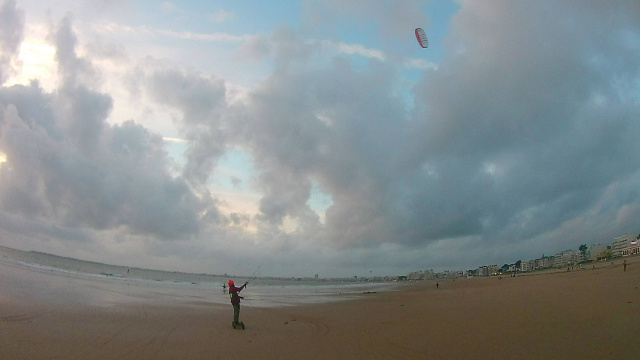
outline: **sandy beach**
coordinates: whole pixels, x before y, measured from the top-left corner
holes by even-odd
[[[626,258],[629,265],[623,272],[622,261],[590,264],[583,270],[556,272],[515,277],[439,280],[439,290],[434,280],[401,285],[398,291],[363,294],[358,299],[329,303],[267,308],[243,306],[241,316],[247,327],[244,331],[231,329],[232,309],[230,305],[193,301],[183,304],[165,304],[154,302],[151,294],[148,302],[118,303],[107,306],[84,301],[55,301],[54,297],[32,298],[24,290],[24,275],[32,280],[28,286],[42,286],[48,279],[24,273],[29,271],[0,262],[0,359],[380,359],[632,359],[640,355],[640,257]],[[83,293],[77,279],[65,279],[75,295]]]

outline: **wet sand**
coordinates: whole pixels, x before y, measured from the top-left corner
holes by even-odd
[[[54,301],[50,298],[31,298],[28,292],[20,291],[24,281],[11,267],[0,263],[0,359],[370,359],[629,359],[639,357],[640,350],[640,257],[627,258],[629,265],[625,273],[621,261],[594,264],[596,269],[577,270],[526,276],[480,279],[439,280],[440,286],[437,290],[434,281],[407,283],[400,291],[363,294],[359,299],[332,303],[270,308],[243,306],[241,316],[248,328],[244,331],[231,329],[232,307],[228,305],[200,302],[182,304],[161,304],[153,301],[99,305],[83,301]],[[76,280],[67,279],[74,292],[81,292],[74,284]],[[29,286],[44,286],[36,280]]]

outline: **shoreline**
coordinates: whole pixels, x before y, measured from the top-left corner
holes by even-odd
[[[250,275],[198,273],[142,268],[131,266],[109,264],[57,255],[38,251],[17,249],[0,245],[0,261],[4,258],[23,263],[30,266],[59,271],[87,275],[100,275],[118,278],[134,278],[150,280],[163,279],[167,281],[194,283],[200,282],[225,284],[229,278],[242,279],[254,279],[264,283],[280,285],[332,284],[359,284],[377,281],[361,281],[350,278],[327,278],[293,277],[259,276]]]
[[[180,306],[185,305],[193,306],[198,305],[225,304],[229,302],[228,293],[216,282],[196,282],[164,280],[158,279],[153,280],[121,276],[115,277],[93,273],[82,273],[28,263],[18,260],[0,256],[0,273],[13,280],[4,284],[6,294],[21,294],[23,300],[43,299],[46,303],[61,304],[75,304],[81,306],[99,306],[103,307],[133,304]],[[350,283],[341,284],[317,283],[312,285],[296,283],[271,285],[257,281],[244,290],[245,306],[268,308],[301,304],[343,301],[356,298],[370,292],[392,291],[395,284],[362,283],[364,284]]]

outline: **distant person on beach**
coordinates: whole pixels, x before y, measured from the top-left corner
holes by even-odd
[[[436,286],[437,290],[439,288],[439,284],[437,281]]]
[[[627,261],[625,259],[623,262],[623,266],[624,270],[622,271],[626,272],[627,265]]]
[[[238,294],[246,287],[247,283],[246,283],[240,287],[236,287],[233,280],[229,280],[228,284],[229,286],[229,293],[232,305],[234,310],[234,318],[233,322],[234,326],[239,324],[240,304],[240,299],[244,299]]]

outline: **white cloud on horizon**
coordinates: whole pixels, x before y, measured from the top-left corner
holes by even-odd
[[[166,29],[156,28],[148,26],[130,26],[118,23],[108,23],[104,24],[97,24],[92,27],[99,33],[123,36],[127,36],[149,38],[165,37],[170,38],[186,40],[193,40],[211,42],[233,43],[245,41],[247,37],[226,33],[219,32],[213,33],[197,33],[189,31],[177,31]]]

